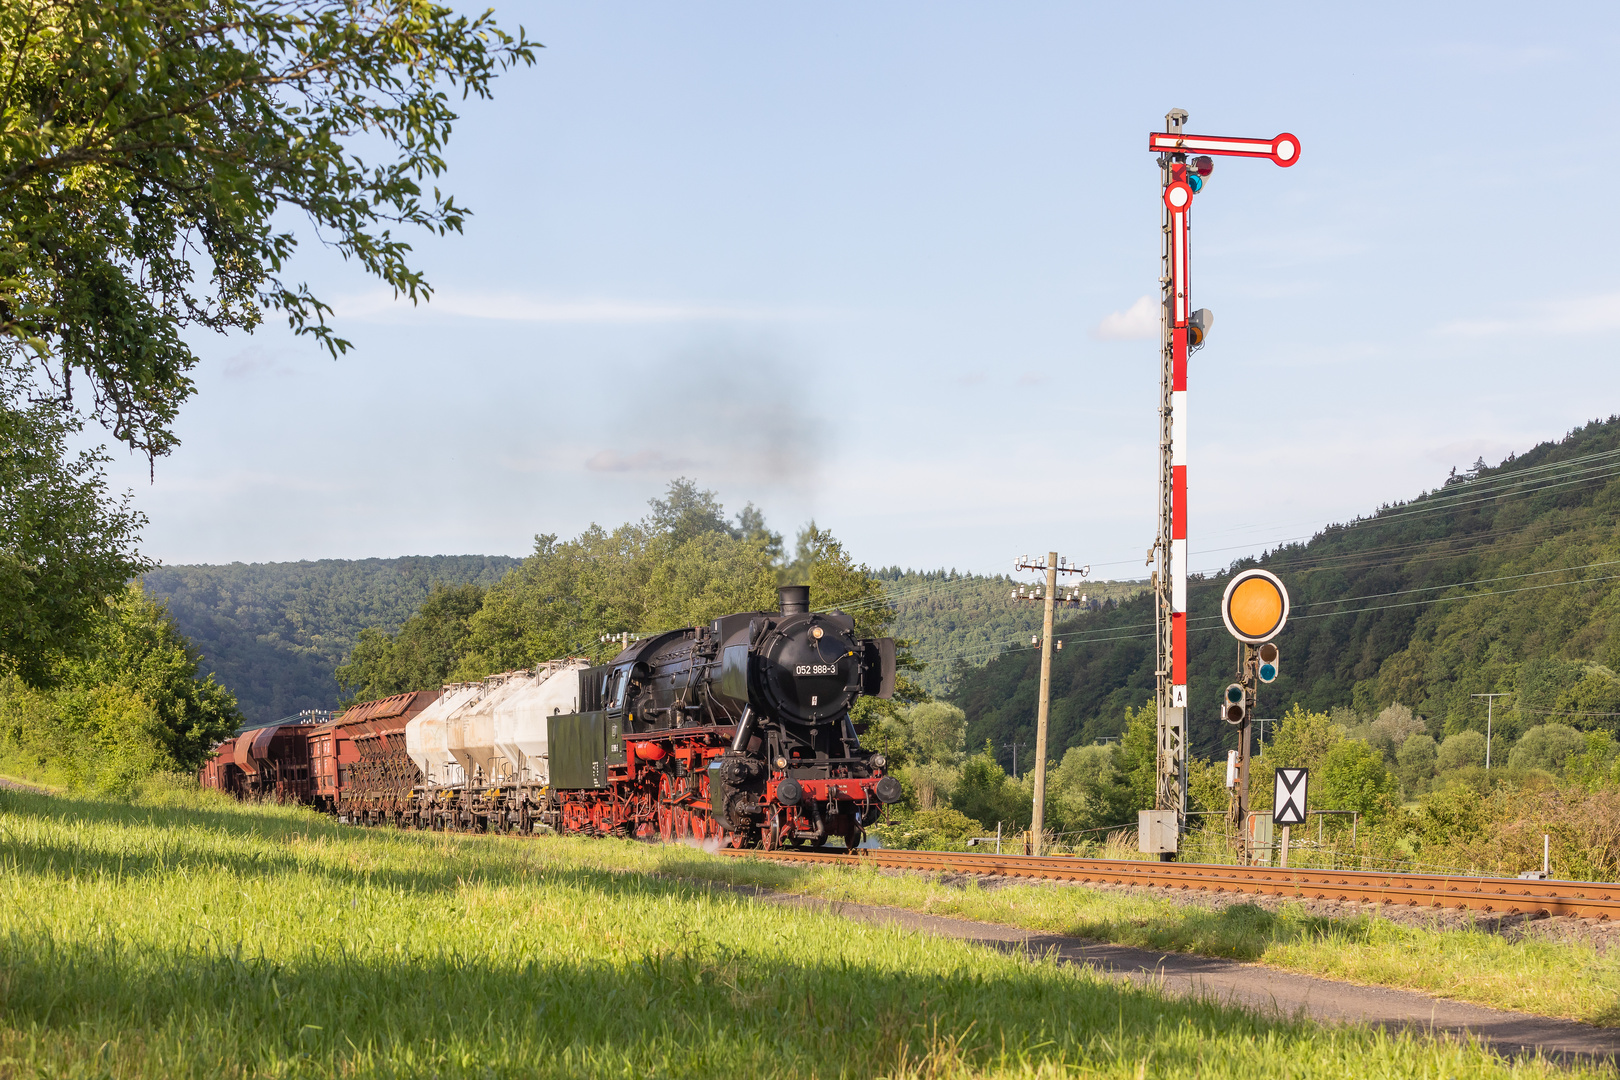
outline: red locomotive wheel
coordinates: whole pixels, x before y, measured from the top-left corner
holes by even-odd
[[[675,839],[674,824],[674,811],[669,806],[660,805],[657,810],[658,833],[662,842],[671,843]]]
[[[760,834],[760,846],[763,850],[770,851],[775,850],[781,846],[781,825],[780,812],[772,809]]]

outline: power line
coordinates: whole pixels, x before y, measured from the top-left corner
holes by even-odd
[[[1452,597],[1437,597],[1394,604],[1380,605],[1306,615],[1291,616],[1291,621],[1339,616],[1441,603],[1542,590],[1564,586],[1601,583],[1620,580],[1620,574],[1611,575],[1509,589],[1474,592]],[[1188,632],[1215,629],[1220,620],[1219,616],[1206,616],[1189,620]],[[1112,641],[1151,638],[1153,634],[1125,634],[1091,637],[1086,643],[1100,643]],[[981,648],[959,654],[936,658],[942,660],[964,658],[986,650]],[[1002,649],[1003,654],[1029,651],[1029,647],[1015,647]],[[1458,583],[1447,588],[1463,587],[1468,583]],[[1584,567],[1560,568],[1565,571]],[[1064,633],[1065,639],[1074,636]],[[1481,579],[1485,581],[1505,579]],[[1152,624],[1132,624],[1138,626]]]

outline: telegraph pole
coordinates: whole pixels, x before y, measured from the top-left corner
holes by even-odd
[[[1499,697],[1512,695],[1505,693],[1491,693],[1487,694],[1473,694],[1469,697],[1476,699],[1483,698],[1487,700],[1487,743],[1485,761],[1485,770],[1489,770],[1491,763],[1492,724],[1494,700]]]
[[[1149,149],[1157,153],[1161,174],[1161,318],[1158,531],[1149,558],[1156,601],[1157,765],[1154,816],[1175,815],[1174,831],[1154,829],[1154,849],[1165,859],[1174,858],[1177,837],[1185,831],[1187,794],[1187,671],[1186,666],[1187,558],[1187,357],[1203,345],[1214,318],[1206,309],[1192,310],[1190,296],[1190,212],[1193,199],[1213,170],[1212,155],[1267,158],[1283,168],[1295,164],[1299,155],[1299,141],[1287,132],[1269,140],[1188,135],[1184,129],[1189,114],[1182,108],[1167,112],[1165,133],[1150,133]]]
[[[1041,640],[1041,668],[1035,749],[1032,855],[1040,855],[1043,835],[1047,737],[1049,710],[1051,662],[1053,650],[1054,610],[1059,601],[1057,579],[1059,573],[1077,574],[1083,579],[1089,572],[1089,567],[1071,566],[1055,552],[1049,552],[1044,562],[1034,563],[1026,555],[1017,564],[1017,570],[1044,570],[1046,575],[1045,587],[1037,594],[1026,596],[1022,588],[1013,593],[1013,599],[1040,600],[1044,605],[1043,630]],[[1079,604],[1086,600],[1071,588],[1070,595],[1061,601],[1067,604]]]
[[[1028,745],[1015,740],[1008,743],[1003,744],[1004,747],[1011,747],[1012,753],[1013,779],[1018,779],[1017,760],[1018,747]]]

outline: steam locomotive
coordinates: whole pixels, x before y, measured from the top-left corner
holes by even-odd
[[[780,611],[741,613],[635,641],[604,666],[573,658],[444,688],[438,695],[407,694],[358,705],[327,724],[247,732],[223,745],[201,774],[204,784],[252,796],[309,801],[347,821],[436,829],[529,832],[545,827],[564,833],[699,841],[731,846],[823,845],[835,836],[853,849],[883,808],[903,794],[882,755],[863,750],[850,713],[859,696],[891,697],[896,674],[893,639],[858,639],[853,619],[842,612],[811,612],[805,585],[779,590]]]

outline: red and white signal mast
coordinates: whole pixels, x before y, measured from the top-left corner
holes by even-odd
[[[1155,800],[1156,828],[1142,828],[1143,851],[1158,851],[1163,859],[1174,857],[1177,836],[1185,831],[1187,792],[1187,669],[1186,622],[1187,600],[1187,365],[1189,353],[1202,346],[1214,319],[1209,310],[1190,308],[1190,214],[1193,201],[1213,167],[1212,156],[1265,158],[1285,168],[1299,160],[1299,141],[1288,132],[1267,140],[1189,135],[1183,131],[1189,113],[1175,108],[1166,115],[1166,132],[1149,134],[1149,149],[1158,155],[1163,193],[1161,256],[1161,454],[1158,534],[1150,557],[1156,594],[1158,771]],[[1174,813],[1174,824],[1164,818]]]

